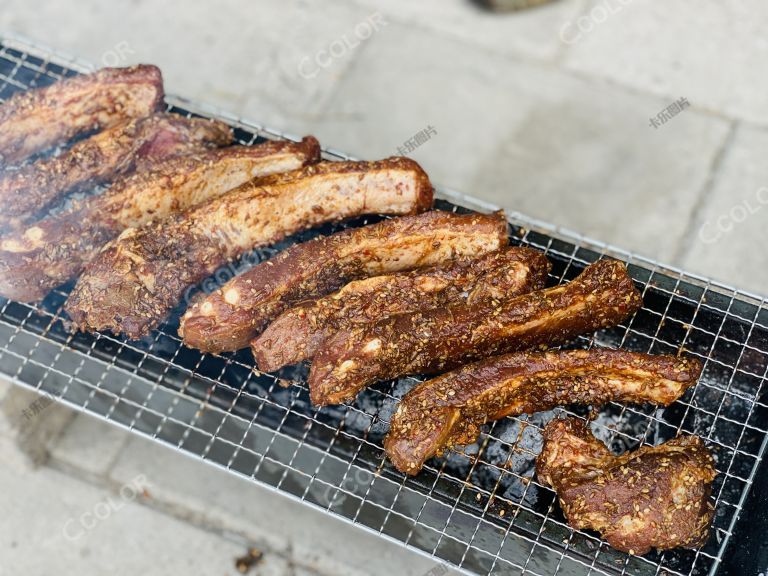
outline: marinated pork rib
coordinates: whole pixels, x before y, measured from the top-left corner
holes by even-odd
[[[448,448],[475,442],[484,423],[512,415],[529,414],[571,404],[599,405],[612,401],[628,403],[650,403],[666,407],[680,397],[700,377],[702,366],[698,360],[664,355],[656,356],[619,350],[592,349],[549,352],[518,352],[487,359],[417,385],[399,403],[384,444],[388,456],[400,471],[410,474],[417,474],[426,460]]]
[[[568,284],[512,298],[474,304],[462,304],[421,312],[397,315],[366,326],[342,329],[323,343],[315,356],[309,377],[310,392],[313,403],[320,406],[352,400],[360,390],[372,383],[406,374],[437,372],[501,352],[514,351],[544,345],[556,345],[572,339],[578,335],[617,324],[635,312],[643,302],[623,264],[613,260],[601,260],[590,266],[577,278]]]
[[[301,143],[285,142],[269,142],[253,146],[234,146],[163,161],[151,170],[120,178],[104,194],[87,198],[66,212],[48,217],[23,230],[0,239],[0,295],[22,301],[34,301],[42,298],[53,288],[76,276],[102,246],[126,228],[139,226],[189,208],[201,202],[220,195],[256,177],[296,169],[319,160],[320,147],[316,139],[307,136]]]
[[[356,229],[352,229],[292,247],[272,259],[235,278],[200,302],[194,304],[182,318],[180,333],[186,345],[206,351],[228,351],[243,348],[281,312],[304,299],[329,293],[355,279],[444,263],[459,257],[475,256],[499,249],[508,243],[506,218],[502,215],[461,215],[436,211],[416,216],[394,219]]]
[[[109,330],[135,338],[145,335],[165,317],[181,298],[186,288],[204,279],[228,260],[250,249],[271,243],[298,231],[318,224],[368,213],[407,214],[427,209],[432,203],[432,188],[426,175],[416,163],[403,157],[375,162],[326,162],[281,175],[269,176],[246,184],[177,216],[139,228],[129,228],[107,246],[90,262],[73,291],[65,308],[77,327],[93,330]],[[229,294],[230,301],[239,295]]]
[[[537,475],[541,482],[554,488],[569,524],[574,528],[596,530],[614,549],[642,556],[652,549],[666,550],[678,547],[697,548],[706,543],[715,508],[710,500],[712,482],[716,475],[711,454],[700,438],[695,436],[681,436],[655,447],[644,446],[635,451],[617,457],[594,437],[586,424],[576,418],[551,421],[544,430],[545,444],[536,464]]]
[[[164,94],[162,78],[159,68],[149,65],[140,65],[127,68],[106,68],[91,74],[65,79],[47,87],[16,93],[0,106],[0,165],[16,163],[35,153],[65,142],[79,134],[111,127],[129,119],[147,117],[162,106]]]
[[[303,302],[279,315],[251,345],[260,370],[269,371],[313,357],[323,340],[338,329],[376,321],[394,314],[426,310],[460,302],[476,302],[514,296],[544,288],[550,265],[543,253],[527,248],[508,248],[471,260],[463,259],[436,267],[404,273],[373,277],[349,283],[339,291],[326,297]]]
[[[140,171],[150,167],[158,161],[211,147],[229,144],[232,139],[232,130],[226,125],[217,121],[187,118],[170,114],[158,114],[151,117],[126,122],[79,142],[57,157],[43,159],[14,171],[9,171],[0,177],[0,227],[14,227],[27,220],[61,196],[70,191],[106,182],[137,167]]]

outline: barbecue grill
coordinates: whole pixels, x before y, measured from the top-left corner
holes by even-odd
[[[396,402],[418,379],[404,378],[368,389],[351,405],[317,409],[310,405],[305,367],[286,369],[275,375],[256,372],[249,352],[208,355],[183,347],[177,335],[180,307],[153,335],[135,343],[105,334],[69,334],[61,308],[72,285],[54,291],[41,303],[31,305],[0,299],[0,371],[14,382],[284,494],[447,563],[468,574],[578,574],[685,575],[757,573],[762,536],[768,523],[759,506],[751,505],[768,487],[768,466],[761,464],[768,440],[768,399],[765,384],[768,367],[768,312],[764,299],[661,264],[512,212],[509,216],[512,243],[543,250],[553,263],[550,285],[571,280],[590,263],[606,255],[624,260],[645,301],[644,308],[627,323],[574,342],[573,347],[609,346],[650,353],[685,353],[704,360],[703,378],[679,401],[664,410],[608,404],[592,424],[596,435],[620,451],[664,441],[684,432],[701,435],[716,455],[716,514],[710,540],[699,550],[678,550],[637,557],[615,551],[592,533],[569,528],[550,489],[539,484],[532,473],[544,423],[565,410],[501,420],[485,427],[478,443],[430,461],[418,476],[407,478],[386,461],[381,443]],[[44,85],[91,68],[88,64],[12,38],[0,38],[0,100],[17,91]],[[241,144],[292,137],[179,98],[168,98],[169,109],[180,114],[214,116],[232,124]],[[381,220],[369,217],[296,235],[272,247],[255,251],[203,282],[196,291],[208,291],[231,277],[233,272],[263,260],[289,245],[344,228]],[[456,211],[490,211],[495,207],[446,190],[439,190],[438,208]],[[325,159],[350,159],[343,153],[326,149]]]

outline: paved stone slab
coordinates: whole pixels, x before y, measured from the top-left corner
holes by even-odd
[[[765,253],[768,242],[768,164],[765,159],[768,148],[768,130],[741,126],[738,130],[716,176],[713,187],[696,221],[691,228],[690,249],[681,263],[684,267],[693,271],[710,275],[723,282],[750,290],[759,294],[768,296],[768,258]]]
[[[391,20],[442,33],[472,45],[479,46],[497,53],[531,57],[536,59],[553,60],[561,48],[560,31],[566,24],[576,18],[584,8],[585,2],[581,0],[561,0],[532,9],[515,12],[491,12],[480,8],[469,0],[389,0],[385,3],[374,0],[356,0],[373,10],[379,10]]]
[[[0,399],[0,454],[5,465],[22,470],[31,469],[45,462],[49,454],[49,445],[53,439],[57,438],[73,417],[72,410],[57,403],[53,398],[7,382],[5,391]]]
[[[342,80],[327,107],[313,129],[326,144],[365,158],[374,158],[396,154],[407,147],[406,142],[431,126],[436,133],[410,155],[422,163],[436,182],[472,193],[469,188],[480,160],[494,152],[511,127],[523,121],[531,105],[543,92],[547,94],[564,87],[558,76],[537,66],[523,64],[490,54],[484,50],[463,45],[432,32],[415,32],[412,28],[392,23],[385,32],[376,36]]]
[[[667,104],[663,99],[640,95],[602,83],[590,84],[563,73],[496,58],[430,34],[412,35],[407,28],[392,29],[376,38],[341,82],[317,131],[324,141],[371,158],[396,153],[404,141],[431,125],[437,132],[411,155],[422,162],[435,181],[535,217],[548,220],[648,256],[670,260],[707,175],[711,162],[727,132],[726,122],[686,110],[656,130],[648,120]]]
[[[124,483],[140,474],[146,476],[153,503],[171,513],[215,530],[239,534],[252,541],[265,542],[269,548],[291,554],[295,564],[332,576],[374,576],[378,575],[421,576],[433,567],[435,562],[413,552],[260,486],[141,438],[132,438],[122,453],[112,472],[112,479],[116,484]]]
[[[154,504],[166,508],[169,512],[214,529],[235,532],[254,542],[262,542],[271,549],[288,554],[291,541],[272,523],[272,519],[282,515],[279,508],[282,502],[271,494],[267,495],[239,479],[163,446],[153,444],[143,438],[131,437],[110,473],[111,480],[118,485],[140,474],[146,475]]]
[[[687,96],[692,104],[740,118],[768,124],[768,107],[765,102],[768,89],[768,3],[761,0],[746,0],[734,3],[711,0],[676,0],[661,2],[653,0],[592,0],[585,20],[566,30],[565,39],[569,43],[565,62],[570,68],[598,76],[603,76],[633,87],[669,97]]]
[[[78,414],[51,449],[51,457],[57,461],[59,466],[69,467],[82,473],[86,473],[94,480],[105,475],[128,440],[128,434],[123,430],[87,414]]]
[[[574,22],[582,3],[568,0],[522,14],[489,17],[463,0],[425,4],[400,1],[380,7],[366,0],[330,2],[317,12],[297,1],[264,0],[258,4],[259,17],[241,22],[232,15],[248,10],[235,1],[212,14],[203,4],[173,2],[160,8],[116,6],[108,10],[90,0],[88,25],[83,19],[61,27],[69,9],[49,0],[33,8],[16,0],[0,16],[0,23],[101,62],[127,52],[128,60],[151,60],[163,65],[171,90],[212,102],[297,134],[317,131],[326,143],[366,158],[394,154],[411,138],[431,126],[437,134],[411,154],[428,168],[435,181],[654,257],[670,260],[725,128],[715,120],[706,123],[694,110],[707,102],[697,91],[681,91],[695,106],[657,131],[647,127],[648,119],[669,104],[669,97],[633,96],[617,88],[575,79],[557,70],[494,55],[519,41],[518,22],[524,22],[534,36],[560,34],[563,22]],[[669,49],[656,55],[656,41],[628,42],[614,31],[621,27],[637,35],[647,27],[665,29],[648,18],[668,18],[677,26],[684,1],[656,8],[644,0],[622,1],[623,8],[567,48],[569,66],[594,75],[639,70],[647,76],[671,79],[680,47],[673,43],[685,34],[667,38]],[[713,107],[742,101],[728,91],[746,90],[750,99],[765,92],[746,88],[748,82],[711,82],[709,63],[716,61],[702,42],[693,47],[683,46],[684,75],[700,78],[707,94],[727,91]],[[709,30],[742,21],[738,7],[713,24],[713,3],[691,9],[693,31]],[[378,10],[387,22],[363,42],[355,36]],[[636,86],[662,94],[677,93],[677,88],[643,83]],[[201,20],[208,30],[237,30],[237,34],[195,34]],[[730,74],[740,73],[742,61],[726,67]],[[602,12],[592,5],[591,18],[601,18]],[[708,71],[700,76],[698,64]]]
[[[671,262],[682,239],[698,198],[705,185],[711,164],[727,135],[727,123],[687,110],[656,130],[649,125],[649,116],[666,104],[658,99],[634,95],[606,86],[572,83],[563,99],[543,98],[534,104],[525,120],[510,131],[508,138],[478,171],[473,190],[503,206],[570,229],[663,262]]]
[[[169,574],[182,574],[186,576],[237,575],[233,562],[247,550],[245,544],[232,541],[198,529],[114,493],[98,489],[49,468],[23,473],[1,466],[0,471],[0,508],[3,512],[3,521],[0,525],[0,576],[11,576],[22,574],[56,574],[60,576],[78,576],[90,574],[165,576]],[[277,576],[291,576],[289,571],[273,572]]]
[[[174,0],[159,4],[152,2],[112,2],[107,5],[95,0],[79,2],[77,9],[53,0],[44,0],[33,5],[23,0],[8,0],[0,13],[0,29],[14,31],[90,60],[97,64],[123,65],[141,61],[157,64],[163,71],[168,92],[199,100],[288,131],[302,132],[304,118],[315,113],[357,50],[348,48],[338,57],[332,57],[332,66],[309,80],[301,76],[315,71],[311,63],[301,67],[305,59],[313,60],[318,52],[330,50],[330,44],[346,35],[350,43],[355,42],[355,27],[371,15],[369,9],[345,2],[328,2],[311,11],[299,0],[261,0],[257,2],[230,0],[212,8],[209,3]]]

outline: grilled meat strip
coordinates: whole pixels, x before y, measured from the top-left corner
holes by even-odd
[[[338,289],[350,280],[444,263],[460,257],[474,256],[496,250],[508,243],[506,219],[503,214],[489,215],[457,215],[452,213],[435,211],[415,216],[394,219],[356,229],[352,229],[292,247],[270,260],[235,278],[200,302],[193,305],[182,318],[180,333],[186,345],[206,351],[228,351],[247,347],[251,339],[262,331],[271,320],[284,310],[306,298],[323,295]]]
[[[87,198],[67,212],[47,217],[20,231],[0,239],[0,295],[20,301],[35,301],[41,299],[53,288],[76,276],[102,246],[126,228],[139,226],[184,210],[236,187],[256,177],[296,169],[319,160],[319,143],[312,137],[307,137],[301,143],[285,142],[268,142],[253,146],[234,146],[171,159],[158,164],[154,169],[119,178],[104,194]]]
[[[376,321],[394,314],[426,310],[460,302],[476,303],[481,301],[513,296],[544,288],[550,265],[544,254],[532,249],[512,247],[470,260],[464,259],[428,269],[369,278],[351,282],[337,292],[325,297],[303,302],[281,314],[250,344],[260,370],[269,371],[313,357],[321,343],[337,329]]]
[[[539,346],[560,344],[581,334],[617,324],[636,311],[642,304],[641,297],[622,263],[611,260],[602,260],[591,265],[577,278],[568,284],[512,298],[474,304],[460,304],[422,312],[396,315],[373,324],[340,330],[324,342],[315,356],[309,377],[310,392],[313,403],[320,406],[352,400],[358,392],[372,383],[406,374],[437,372],[494,354]]]
[[[35,153],[65,142],[79,134],[111,127],[126,120],[145,117],[160,109],[164,97],[162,77],[159,68],[149,65],[140,65],[127,68],[105,68],[94,73],[65,79],[47,87],[16,93],[0,106],[0,165],[16,163]]]
[[[288,173],[270,176],[247,183],[223,195],[167,220],[137,228],[129,228],[107,246],[90,262],[70,296],[65,308],[77,327],[94,330],[109,330],[135,338],[145,335],[162,320],[181,298],[186,288],[202,280],[230,259],[250,249],[274,242],[300,230],[319,224],[368,213],[407,214],[427,209],[432,203],[432,188],[428,178],[418,164],[406,158],[393,158],[376,162],[326,162]]]
[[[716,475],[711,454],[700,438],[695,436],[681,436],[655,447],[645,446],[620,456],[615,456],[593,435],[586,424],[574,418],[549,422],[544,431],[545,445],[537,459],[536,470],[540,481],[554,488],[569,524],[574,528],[596,530],[614,549],[642,556],[652,549],[666,550],[678,547],[697,548],[706,543],[715,508],[710,500],[711,485]]]
[[[612,401],[631,403],[650,403],[667,406],[680,397],[700,376],[703,365],[696,359],[628,352],[622,350],[593,349],[548,352],[526,351],[489,358],[417,385],[399,403],[384,444],[388,456],[399,470],[408,474],[417,474],[426,460],[448,448],[475,442],[484,423],[512,415],[529,414],[571,404],[599,405]]]
[[[9,171],[0,177],[0,226],[15,226],[29,219],[67,192],[109,181],[136,168],[143,170],[161,160],[211,147],[229,144],[232,139],[232,130],[222,122],[199,119],[190,119],[177,115],[161,113],[147,118],[131,120],[79,142],[57,157],[43,159],[14,171]]]

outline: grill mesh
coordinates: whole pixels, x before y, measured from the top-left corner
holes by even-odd
[[[575,278],[588,264],[606,255],[624,259],[645,300],[644,308],[626,324],[577,340],[572,347],[609,346],[650,353],[687,353],[706,362],[701,381],[673,406],[662,410],[613,404],[604,407],[593,425],[594,432],[617,451],[657,443],[686,432],[703,436],[715,454],[719,475],[715,482],[716,514],[712,535],[703,549],[632,556],[614,551],[593,534],[569,529],[550,489],[541,486],[533,476],[533,461],[541,445],[541,427],[558,413],[586,413],[561,410],[500,421],[485,427],[479,442],[432,460],[416,478],[406,478],[385,461],[381,442],[397,400],[418,381],[414,377],[380,384],[361,394],[351,406],[312,409],[305,381],[306,367],[286,369],[276,375],[255,373],[249,351],[223,355],[204,354],[182,347],[176,333],[181,306],[152,336],[135,343],[109,335],[68,334],[61,320],[61,307],[72,285],[54,291],[36,306],[0,299],[0,370],[14,381],[332,513],[458,567],[470,574],[708,574],[716,571],[765,448],[768,405],[764,383],[768,366],[768,313],[764,300],[599,244],[513,214],[511,242],[543,250],[553,263],[550,285]],[[45,85],[88,66],[13,39],[0,42],[0,100],[21,89]],[[243,269],[298,241],[381,219],[365,218],[300,234],[268,249],[259,250],[220,270],[193,291],[208,291]],[[237,138],[243,145],[286,136],[218,113],[236,127]],[[487,206],[445,191],[437,207],[457,211]],[[170,109],[183,114],[213,114],[205,109],[174,98]],[[328,151],[327,159],[348,158],[342,154]]]

